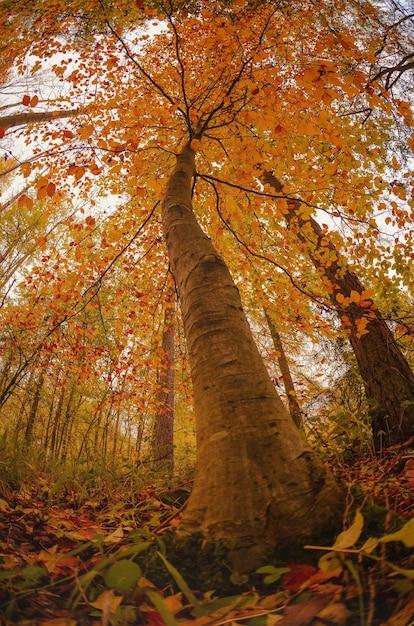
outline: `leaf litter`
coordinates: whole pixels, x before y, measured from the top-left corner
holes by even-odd
[[[75,498],[71,491],[56,495],[44,488],[37,493],[29,488],[14,495],[6,488],[0,492],[0,619],[2,625],[41,626],[131,625],[170,626],[193,624],[197,626],[219,626],[227,624],[245,624],[250,626],[411,626],[414,622],[414,560],[411,549],[414,545],[414,523],[413,519],[414,453],[411,447],[399,446],[385,451],[380,457],[363,457],[342,465],[335,461],[332,468],[348,485],[350,493],[347,524],[331,546],[316,546],[318,553],[315,562],[270,563],[261,568],[247,580],[236,581],[231,596],[220,589],[193,589],[180,572],[180,565],[171,563],[164,539],[174,534],[184,507],[182,493],[188,491],[188,484],[162,490],[150,485],[134,496],[134,503],[117,501]],[[364,506],[369,502],[375,510],[383,513],[386,527],[371,536],[372,519]],[[165,571],[161,583],[146,565],[155,562]],[[352,495],[357,487],[358,498]],[[391,519],[398,521],[391,527]]]

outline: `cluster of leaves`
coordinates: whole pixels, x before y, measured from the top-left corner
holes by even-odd
[[[411,41],[402,24],[390,28],[373,5],[347,7],[342,1],[333,4],[252,2],[117,2],[54,1],[47,6],[2,3],[0,45],[8,51],[0,65],[2,87],[15,114],[3,121],[5,157],[1,165],[6,190],[19,187],[19,193],[2,204],[1,337],[3,376],[0,399],[12,436],[59,456],[82,456],[114,443],[109,455],[140,453],[140,437],[149,438],[157,406],[155,397],[167,264],[157,205],[177,151],[196,128],[206,126],[202,140],[192,139],[198,151],[198,175],[194,194],[200,221],[227,262],[253,315],[258,304],[277,309],[279,328],[312,334],[338,334],[330,316],[329,287],[309,262],[308,253],[316,254],[323,268],[335,262],[339,254],[365,260],[361,271],[387,301],[402,286],[410,286],[412,178],[408,160],[412,144],[411,103],[385,87],[377,65]],[[343,331],[366,336],[373,292],[370,288],[362,293],[337,294],[338,311],[358,303],[364,313],[353,320],[342,310]],[[316,213],[342,226],[343,234],[322,224],[321,246],[317,246],[309,221]],[[272,169],[284,184],[283,194],[259,182],[263,169]],[[183,359],[176,365],[182,372],[182,406],[192,396]],[[297,219],[286,229],[286,218],[294,198],[302,199]],[[32,427],[29,423],[37,388],[43,390]],[[24,79],[20,101],[14,100],[14,84]],[[401,332],[409,345],[412,325],[408,319]],[[41,73],[46,47],[50,61],[49,73]],[[22,412],[28,423],[27,437],[19,429]]]

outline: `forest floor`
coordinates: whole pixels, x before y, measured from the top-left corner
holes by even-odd
[[[95,493],[68,473],[54,483],[48,476],[37,476],[33,483],[14,486],[0,483],[0,623],[27,626],[83,626],[90,625],[131,626],[144,623],[153,626],[245,624],[251,626],[412,626],[414,622],[414,557],[411,549],[414,544],[414,449],[412,444],[386,450],[379,457],[365,456],[346,461],[331,460],[331,468],[348,486],[348,502],[343,531],[331,550],[303,550],[304,557],[282,562],[273,560],[248,578],[232,576],[219,549],[198,545],[192,555],[184,557],[174,548],[173,537],[191,487],[191,480],[168,487],[157,486],[156,481],[137,492],[132,489],[126,473],[117,491],[99,488]]]

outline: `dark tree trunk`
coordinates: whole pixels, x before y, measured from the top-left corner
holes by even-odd
[[[35,384],[33,399],[31,404],[26,426],[24,438],[25,442],[25,446],[28,447],[31,445],[33,438],[33,432],[37,414],[39,404],[41,396],[41,391],[43,386],[44,380],[44,376],[41,372]]]
[[[363,297],[359,302],[355,294],[364,294],[365,287],[354,273],[347,268],[346,260],[340,258],[333,244],[326,241],[326,235],[314,218],[305,219],[299,214],[300,201],[291,199],[288,212],[285,216],[289,226],[306,245],[310,257],[316,269],[327,278],[331,286],[329,296],[332,304],[338,314],[353,349],[371,410],[373,436],[376,449],[403,442],[414,436],[414,374],[397,344],[393,335],[372,299]],[[279,180],[268,171],[263,176],[263,182],[270,184],[277,193],[283,192],[283,188]]]
[[[162,361],[159,369],[157,385],[157,413],[155,418],[153,444],[153,454],[158,468],[166,470],[169,475],[173,475],[174,463],[174,354],[175,330],[175,292],[174,285],[171,285],[166,299],[164,317],[161,352]]]
[[[290,413],[293,420],[298,428],[301,428],[303,424],[303,416],[298,402],[295,388],[291,374],[289,365],[280,335],[273,321],[266,310],[265,314],[275,350],[278,354],[277,358],[282,377],[283,383],[285,390]]]

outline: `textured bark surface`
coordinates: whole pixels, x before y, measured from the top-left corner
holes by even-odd
[[[365,315],[370,315],[366,329],[370,332],[358,338],[353,330],[349,333],[349,339],[355,355],[371,409],[374,444],[377,449],[394,444],[404,442],[414,435],[414,374],[381,314],[376,308],[367,309],[353,303],[337,312],[341,316],[346,315],[351,322]],[[315,267],[328,279],[332,286],[330,297],[333,306],[338,310],[337,293],[350,297],[352,289],[360,294],[366,289],[356,275],[347,268],[345,260],[340,259],[332,243],[326,244],[324,234],[319,224],[312,218],[305,220],[298,212],[300,201],[292,200],[286,218],[290,227],[306,245],[310,257]],[[263,177],[263,181],[271,185],[278,194],[283,190],[281,182],[268,171]],[[329,263],[325,261],[326,255],[320,253],[327,249],[334,254]]]
[[[169,181],[163,206],[163,226],[171,267],[179,295],[193,381],[197,439],[197,464],[193,490],[180,527],[181,536],[200,532],[209,540],[229,540],[239,545],[233,556],[235,565],[239,570],[254,568],[261,553],[267,548],[280,546],[287,542],[311,536],[316,529],[338,514],[339,490],[332,477],[309,448],[284,406],[271,381],[255,344],[241,304],[239,293],[226,266],[197,222],[191,205],[191,184],[195,169],[193,152],[188,145],[177,157],[177,164]]]
[[[78,113],[78,110],[74,109],[75,110],[61,110],[37,112],[29,111],[31,112],[21,112],[7,116],[0,117],[0,128],[4,129],[33,123],[46,122],[55,119],[62,119],[72,117]]]
[[[174,320],[175,314],[175,292],[173,284],[169,289],[168,295],[165,307],[162,340],[162,360],[159,370],[157,388],[157,413],[154,426],[153,453],[154,458],[159,469],[165,469],[171,476],[174,468],[174,361],[175,326]]]

